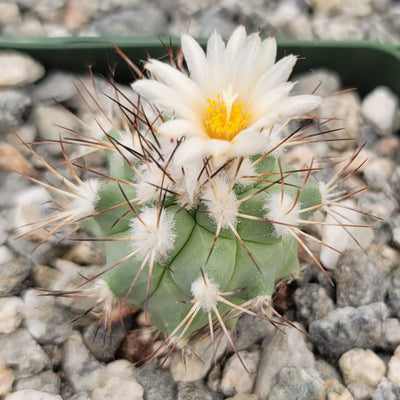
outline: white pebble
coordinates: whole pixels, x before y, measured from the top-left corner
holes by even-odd
[[[1,309],[0,318],[0,333],[10,333],[16,330],[21,324],[23,317],[22,313],[23,307],[23,301],[18,297],[5,297],[0,299],[0,311]]]
[[[398,346],[395,351],[389,362],[388,368],[388,372],[387,377],[394,383],[398,386],[400,386],[400,346]]]
[[[339,360],[339,367],[346,385],[355,384],[368,386],[371,390],[375,390],[380,380],[386,374],[386,366],[383,360],[371,350],[367,349],[355,348],[344,353]]]
[[[399,99],[390,89],[384,86],[379,86],[367,95],[362,103],[361,110],[363,117],[372,124],[379,134],[384,135],[390,135],[395,128],[396,120],[399,107]]]

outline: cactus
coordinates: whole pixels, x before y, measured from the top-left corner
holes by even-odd
[[[299,244],[322,268],[305,243],[303,227],[317,222],[309,219],[315,210],[328,208],[347,196],[336,190],[345,178],[346,168],[354,161],[360,150],[325,185],[314,178],[316,167],[312,164],[302,170],[283,162],[286,148],[319,139],[321,125],[309,113],[320,104],[321,98],[314,95],[288,96],[294,84],[287,81],[297,57],[290,55],[275,63],[276,43],[273,37],[261,40],[258,34],[247,36],[243,27],[239,27],[225,45],[217,32],[210,36],[206,54],[192,37],[182,36],[182,49],[189,73],[185,73],[182,64],[169,65],[150,59],[145,68],[150,74],[149,78],[142,76],[132,85],[139,98],[130,108],[120,106],[122,122],[104,133],[101,139],[80,141],[85,145],[107,153],[108,174],[101,174],[81,166],[92,178],[81,181],[76,168],[64,153],[72,178],[67,179],[31,150],[63,184],[63,189],[46,185],[62,211],[38,223],[37,227],[49,226],[49,233],[45,239],[66,225],[83,227],[90,235],[86,240],[103,241],[107,260],[104,272],[85,281],[77,291],[96,298],[95,305],[103,304],[103,318],[109,323],[113,310],[133,306],[143,309],[152,317],[158,329],[166,333],[167,341],[184,339],[208,325],[212,336],[215,322],[220,326],[232,344],[228,331],[242,312],[254,315],[254,308],[270,301],[277,281],[291,277],[299,270],[298,249]]]

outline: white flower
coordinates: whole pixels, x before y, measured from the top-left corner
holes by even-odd
[[[176,157],[180,162],[212,156],[214,162],[220,164],[231,158],[262,153],[268,148],[270,130],[274,125],[288,119],[304,115],[319,105],[320,97],[312,95],[288,96],[295,83],[286,82],[296,61],[296,56],[290,55],[275,63],[277,45],[273,36],[262,41],[257,33],[247,36],[244,27],[238,27],[225,45],[220,35],[216,32],[209,38],[206,54],[191,36],[183,35],[181,40],[183,54],[189,70],[189,76],[171,66],[152,58],[146,65],[146,69],[152,74],[152,79],[141,79],[132,84],[133,89],[163,112],[174,116],[158,126],[158,134],[174,139],[185,137],[185,142],[179,147]]]

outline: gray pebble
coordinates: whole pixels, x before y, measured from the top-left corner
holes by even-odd
[[[375,261],[360,250],[356,251],[347,251],[348,257],[341,257],[334,272],[334,279],[336,287],[336,302],[338,307],[347,307],[345,306],[357,307],[376,302],[384,301],[384,296],[385,292],[383,271]]]
[[[395,268],[388,278],[387,283],[388,299],[388,303],[394,312],[396,316],[400,318],[400,268]]]
[[[382,326],[383,320],[388,316],[388,308],[384,303],[378,302],[356,308],[350,307],[338,308],[333,311],[324,319],[314,321],[310,324],[309,329],[310,338],[320,354],[330,359],[337,359],[345,352],[355,347],[366,348],[374,348],[377,344],[382,331]]]
[[[92,400],[112,400],[116,399],[121,400],[143,400],[143,388],[135,381],[131,379],[125,379],[117,376],[113,376],[100,383],[93,392],[92,396]]]
[[[260,395],[261,398],[266,398],[268,394],[278,381],[278,377],[279,373],[283,367],[290,366],[305,368],[314,368],[314,355],[307,347],[305,341],[305,335],[293,327],[285,327],[283,332],[277,330],[272,338],[266,338],[262,345],[262,354],[260,360],[256,379],[254,392]]]
[[[131,9],[111,14],[111,13],[94,21],[92,26],[98,33],[103,35],[112,33],[118,35],[130,35],[134,34],[141,35],[149,34],[154,35],[158,33],[165,33],[162,31],[165,24],[165,15],[159,8],[151,7],[147,7],[142,4],[139,4]],[[146,24],[142,23],[146,20]]]
[[[279,374],[278,382],[276,386],[273,387],[268,397],[268,400],[317,400],[322,390],[323,385],[323,381],[319,376],[318,372],[312,368],[284,367]]]
[[[67,400],[92,400],[90,395],[89,393],[85,391],[82,391],[72,396],[67,398]]]
[[[169,370],[159,370],[153,365],[149,365],[137,371],[135,375],[135,379],[144,389],[145,396],[146,400],[175,400],[177,391],[176,387],[176,383],[173,381],[172,376]]]
[[[19,257],[18,257],[5,264],[1,265],[0,272],[0,297],[13,295],[18,294],[21,290],[23,286],[24,281],[28,276],[32,267],[30,262]]]
[[[50,366],[50,361],[48,357],[26,329],[21,328],[16,331],[9,334],[0,335],[0,356],[8,366],[10,366],[13,370],[17,379],[26,378],[39,373],[46,367]]]
[[[28,400],[26,399],[33,400],[63,400],[61,396],[56,394],[50,394],[46,392],[37,390],[29,389],[23,389],[25,390],[20,390],[12,393],[7,396],[6,396],[5,400]]]
[[[245,314],[240,317],[236,326],[236,337],[235,344],[238,351],[247,349],[258,341],[267,337],[271,337],[275,334],[276,328],[270,323],[262,319],[251,316],[247,314]]]
[[[78,77],[71,73],[64,72],[58,71],[51,71],[46,75],[44,79],[39,82],[34,89],[31,94],[34,100],[37,101],[54,103],[54,99],[60,102],[64,102],[69,99],[75,95],[77,91],[73,81],[78,78]]]
[[[307,326],[313,321],[326,317],[334,308],[334,304],[331,298],[327,294],[325,289],[316,283],[309,283],[302,287],[300,287],[296,290],[294,298],[296,306],[296,318]]]
[[[40,64],[27,54],[15,51],[0,51],[0,86],[7,87],[20,87],[34,82],[43,77],[45,71],[42,65]]]
[[[188,382],[180,382],[178,385],[178,393],[177,400],[222,400],[224,395],[216,393],[211,391],[205,386],[202,380],[198,381]]]
[[[0,311],[1,309],[0,318],[0,333],[10,333],[14,331],[21,325],[23,317],[23,301],[18,297],[12,296],[14,297],[8,297],[0,298]]]
[[[69,313],[64,309],[57,306],[55,297],[51,296],[41,296],[37,290],[31,289],[26,292],[24,296],[24,305],[25,325],[30,333],[39,343],[46,344],[60,344],[66,341],[72,332],[71,317]]]
[[[396,400],[400,399],[400,387],[394,384],[393,382],[386,378],[382,378],[376,390],[375,391],[373,396],[373,400]]]
[[[120,324],[116,324],[111,327],[111,332],[108,331],[104,324],[99,324],[96,320],[84,330],[83,337],[85,344],[92,354],[100,361],[111,361],[114,357],[115,352],[116,352],[125,336],[125,332],[123,326]]]
[[[57,374],[52,371],[43,371],[37,375],[30,377],[18,380],[15,385],[14,390],[16,391],[25,389],[29,389],[40,390],[49,393],[56,394],[60,394],[60,387],[61,383],[60,378]]]
[[[75,391],[93,391],[101,372],[101,363],[94,358],[85,346],[81,334],[77,331],[73,331],[73,332],[67,341],[63,344],[63,356],[62,365],[67,379],[71,384]]]
[[[318,372],[320,376],[324,381],[331,380],[335,380],[339,382],[341,382],[342,381],[341,376],[339,372],[334,366],[323,359],[318,359],[316,360],[315,361],[315,368]]]
[[[387,351],[395,351],[396,347],[400,345],[400,320],[397,318],[388,318],[383,321],[382,328],[382,332],[378,346],[380,348]]]
[[[296,76],[295,79],[297,82],[292,92],[293,95],[302,94],[308,94],[314,92],[317,88],[316,94],[321,96],[325,96],[330,94],[339,90],[341,86],[340,78],[336,73],[328,70],[322,69],[317,69],[310,72],[306,73]]]
[[[0,90],[0,131],[7,131],[11,128],[18,128],[29,116],[31,109],[32,102],[30,97],[23,92],[9,89],[11,90]]]

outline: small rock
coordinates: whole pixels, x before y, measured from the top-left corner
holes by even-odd
[[[339,16],[329,17],[325,15],[316,15],[311,22],[312,22],[312,28],[316,37],[323,40],[361,40],[364,36],[363,28],[359,22],[351,17],[339,15]]]
[[[379,341],[382,331],[383,320],[387,318],[388,314],[388,307],[383,303],[372,303],[372,304],[356,308],[350,307],[338,308],[333,311],[324,319],[314,321],[310,324],[309,329],[310,338],[320,354],[334,360],[338,358],[347,351],[355,347],[366,348],[373,348]]]
[[[325,289],[316,283],[310,283],[296,289],[294,298],[296,306],[296,315],[298,320],[302,322],[307,326],[313,321],[326,317],[334,308],[334,304],[331,298],[327,294]]]
[[[191,382],[180,382],[178,385],[178,395],[176,400],[222,400],[223,396],[220,394],[212,392],[204,385],[202,381],[193,381]]]
[[[350,384],[355,384],[367,386],[369,389],[371,397],[379,382],[386,372],[386,366],[383,360],[377,356],[374,352],[368,349],[366,350],[358,348],[354,349],[350,350],[342,355],[339,360],[339,366],[345,383],[348,388]]]
[[[380,267],[375,263],[373,259],[359,250],[347,251],[347,257],[341,257],[334,272],[334,279],[336,287],[336,302],[338,307],[343,307],[348,306],[357,307],[376,302],[384,301],[385,290],[383,273]]]
[[[93,392],[92,396],[92,400],[111,400],[115,399],[122,400],[143,400],[143,388],[136,382],[132,379],[124,379],[117,376],[114,376],[107,379],[101,386],[97,386]]]
[[[388,303],[395,314],[400,319],[400,268],[395,268],[388,278],[386,286],[387,286],[388,296]]]
[[[110,14],[96,20],[92,23],[92,27],[101,35],[113,34],[116,35],[127,35],[137,34],[142,36],[148,34],[154,35],[158,33],[166,33],[162,30],[165,25],[165,15],[159,8],[151,7],[146,7],[140,3],[132,9]],[[141,21],[149,21],[144,27]],[[137,28],[141,25],[140,29]]]
[[[225,336],[215,338],[215,346],[212,345],[210,337],[204,338],[198,335],[189,342],[188,354],[185,353],[183,358],[179,351],[171,354],[171,364],[170,369],[174,380],[188,382],[195,381],[204,378],[210,369],[214,360],[218,360],[224,353],[227,346],[227,340]]]
[[[336,224],[349,224],[360,225],[362,222],[359,214],[352,209],[358,209],[354,201],[350,199],[340,203],[346,208],[335,206],[330,207],[331,212],[327,217],[325,223],[327,224],[323,227],[322,236],[322,241],[327,245],[333,247],[337,252],[325,246],[321,246],[320,260],[325,268],[332,270],[336,268],[340,255],[338,251],[345,252],[349,249],[354,248],[361,251],[350,235],[356,238],[363,248],[368,248],[373,239],[373,230],[360,227],[346,227],[346,230]],[[361,209],[365,210],[362,206]]]
[[[38,288],[45,289],[50,289],[53,285],[54,282],[60,278],[61,273],[54,268],[52,268],[46,265],[35,265],[32,269],[33,286]]]
[[[333,365],[322,359],[318,359],[316,360],[315,361],[315,368],[318,372],[321,378],[325,381],[332,380],[340,382],[342,381],[342,379],[339,372]]]
[[[100,362],[95,359],[84,345],[81,334],[77,331],[73,331],[73,332],[67,341],[63,344],[63,356],[62,365],[67,379],[72,385],[75,391],[93,391],[100,376],[102,367]]]
[[[40,294],[37,290],[31,289],[26,292],[24,296],[24,306],[25,326],[33,337],[40,343],[44,344],[48,343],[53,344],[60,344],[67,340],[72,331],[71,318],[70,314],[64,309],[57,307],[55,296],[40,296]]]
[[[83,337],[85,344],[92,354],[100,361],[108,361],[112,360],[121,343],[125,336],[125,330],[121,324],[115,324],[111,327],[111,331],[108,331],[104,324],[100,324],[97,320],[84,329]]]
[[[311,5],[314,11],[318,13],[329,15],[334,15],[339,14],[362,17],[366,16],[371,13],[370,1],[360,0],[356,0],[346,3],[340,1],[334,0],[312,0]]]
[[[15,380],[14,374],[11,368],[7,367],[4,363],[2,359],[0,357],[0,397],[5,396],[9,393],[11,392],[14,380]]]
[[[377,263],[383,271],[385,275],[389,275],[398,265],[398,261],[400,258],[400,252],[392,247],[386,244],[375,244],[375,243],[369,247],[368,253]]]
[[[317,89],[316,94],[322,96],[330,95],[330,94],[339,90],[341,86],[340,78],[336,73],[328,70],[322,69],[316,69],[311,72],[305,73],[295,77],[297,82],[291,94],[306,94],[313,93]]]
[[[382,157],[370,160],[365,166],[363,170],[363,175],[365,180],[368,185],[374,185],[373,188],[375,190],[380,190],[385,189],[388,184],[389,180],[392,175],[395,168],[395,165],[393,161],[387,158]]]
[[[43,77],[45,71],[42,65],[41,65],[27,54],[15,51],[0,51],[0,68],[1,72],[0,79],[0,86],[18,87],[27,85],[36,81]]]
[[[20,91],[14,90],[8,89],[10,90],[0,90],[0,131],[7,131],[11,128],[18,128],[29,116],[31,109],[32,102],[30,97],[24,93]]]
[[[17,4],[11,3],[6,2],[8,1],[2,1],[0,4],[0,24],[13,23],[20,23],[21,16],[20,15],[19,9]]]
[[[400,399],[400,387],[394,384],[393,382],[386,378],[382,378],[375,392],[374,391],[373,399],[371,400],[396,400]]]
[[[372,394],[373,390],[367,385],[361,383],[355,382],[354,383],[350,383],[347,387],[350,392],[354,398],[356,400],[367,400],[371,399]]]
[[[323,130],[330,130],[341,129],[337,132],[333,132],[329,134],[329,139],[338,139],[330,142],[330,146],[335,149],[341,151],[353,148],[355,143],[354,140],[358,139],[360,120],[361,122],[360,111],[360,101],[358,95],[353,92],[346,92],[332,96],[328,96],[323,99],[323,101],[318,110],[318,115],[324,121],[328,118],[333,118],[325,122],[322,127]],[[342,139],[355,139],[353,140],[340,140]]]
[[[26,329],[21,328],[16,331],[8,334],[4,334],[0,335],[0,356],[8,366],[12,368],[15,374],[16,379],[26,378],[39,373],[46,367],[50,365],[50,360],[35,340],[34,340]]]
[[[13,146],[7,143],[1,142],[0,145],[0,166],[4,171],[17,172],[23,174],[31,175],[33,172],[33,167],[25,157]]]
[[[176,385],[169,370],[159,370],[153,365],[151,364],[137,371],[135,375],[135,380],[144,388],[144,392],[147,400],[176,400]]]
[[[18,297],[5,297],[0,299],[0,311],[1,309],[0,318],[0,333],[10,333],[14,331],[21,325],[23,317],[23,311],[22,313],[23,305],[23,301]]]
[[[84,391],[82,391],[72,396],[67,398],[67,400],[92,400],[91,396],[88,392]]]
[[[278,383],[272,389],[267,400],[318,400],[323,386],[323,382],[317,371],[311,368],[285,367],[279,372]]]
[[[50,102],[54,105],[54,99],[60,102],[64,102],[69,99],[76,95],[77,91],[74,82],[74,80],[79,78],[70,73],[58,71],[50,71],[36,86],[32,93],[32,97],[37,101],[41,102],[46,101]]]
[[[400,320],[397,318],[388,318],[383,321],[382,328],[382,332],[379,345],[378,343],[379,348],[389,351],[394,351],[396,347],[400,345]]]
[[[60,394],[60,389],[61,383],[60,378],[57,374],[52,371],[44,371],[39,374],[34,376],[18,380],[15,386],[14,390],[17,391],[27,389],[41,390],[47,393]]]
[[[240,317],[236,326],[236,336],[235,345],[238,350],[243,350],[247,349],[254,344],[262,339],[264,339],[267,337],[271,337],[276,333],[276,328],[270,323],[260,318],[255,318],[247,314]]]
[[[104,248],[103,243],[95,242],[87,242],[80,242],[77,244],[72,246],[67,252],[63,258],[69,260],[78,264],[83,264],[85,265],[90,264],[94,264],[99,265],[105,263],[105,259]]]
[[[365,97],[362,103],[361,109],[363,117],[373,125],[380,134],[384,136],[387,135],[392,134],[395,127],[396,119],[396,115],[398,111],[399,103],[398,97],[387,87],[383,86],[380,86],[376,88]]]
[[[11,296],[17,294],[21,291],[23,282],[28,276],[30,272],[31,268],[31,264],[25,260],[18,257],[7,263],[0,266],[0,297]]]
[[[260,398],[258,394],[239,394],[233,397],[226,398],[225,400],[260,400]]]
[[[314,355],[306,346],[304,334],[292,327],[285,327],[283,332],[277,330],[272,338],[266,338],[262,345],[262,353],[259,364],[255,385],[254,393],[259,394],[262,399],[267,398],[268,394],[278,381],[278,376],[283,367],[289,367],[314,368]]]
[[[221,384],[221,388],[223,393],[228,396],[231,395],[245,393],[251,393],[255,380],[258,364],[260,357],[260,352],[258,351],[249,352],[245,351],[239,351],[238,354],[235,354],[229,358],[224,368]],[[244,373],[244,368],[243,363],[246,367],[247,371]]]
[[[395,384],[400,387],[400,346],[398,346],[395,351],[389,362],[388,368],[388,372],[387,377]]]
[[[7,396],[6,396],[5,400],[27,400],[25,399],[34,400],[63,400],[61,396],[56,394],[50,394],[43,391],[41,391],[30,389],[26,389],[18,391],[12,393]]]
[[[325,380],[322,391],[318,400],[355,400],[351,394],[338,380],[335,379]]]
[[[38,132],[41,138],[48,140],[59,140],[60,136],[62,137],[65,131],[62,127],[65,127],[69,129],[74,129],[77,127],[75,118],[65,110],[57,106],[49,105],[51,106],[43,105],[38,105],[33,112],[33,117],[38,128]],[[57,145],[52,145],[46,146],[46,150],[53,155],[57,155],[61,154],[61,146]]]
[[[61,362],[62,356],[62,352],[60,347],[56,345],[49,344],[45,344],[41,346],[43,347],[42,348],[49,358],[53,367],[53,369],[57,370]]]

